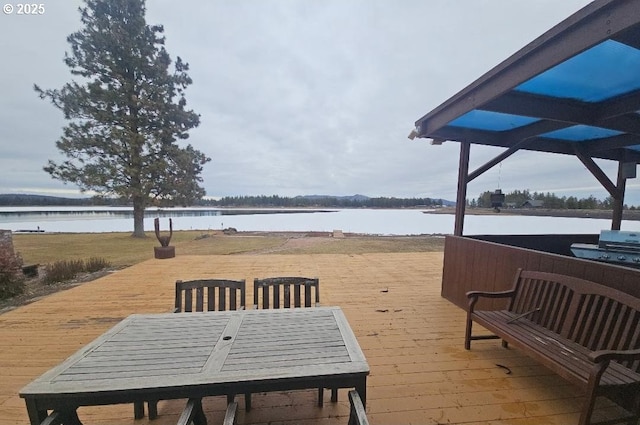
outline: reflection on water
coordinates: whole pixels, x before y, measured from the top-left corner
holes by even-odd
[[[27,222],[39,221],[78,220],[119,219],[125,218],[129,219],[133,219],[133,210],[128,208],[116,209],[83,209],[49,210],[31,209],[27,208],[21,209],[13,208],[10,210],[0,210],[0,223],[9,223],[18,221]],[[280,209],[147,209],[145,212],[145,218],[186,217],[206,217],[215,216],[238,215],[275,214],[294,214],[307,213],[330,212],[326,210],[302,210]]]
[[[153,233],[155,217],[162,218],[161,228],[168,228],[168,218],[172,219],[174,230],[219,230],[232,227],[240,231],[255,231],[330,232],[337,230],[350,233],[389,235],[452,234],[454,226],[454,216],[446,214],[425,214],[423,210],[415,209],[395,210],[373,209],[350,209],[328,210],[287,209],[187,208],[157,209],[147,209],[144,224],[145,230]],[[7,207],[0,209],[0,228],[13,231],[41,229],[48,233],[55,232],[129,232],[133,230],[133,213],[131,208],[81,207],[54,208],[46,207]],[[466,216],[464,226],[464,235],[493,234],[599,234],[600,230],[610,228],[609,220],[595,219],[513,216]],[[623,221],[622,230],[639,231],[640,221]]]

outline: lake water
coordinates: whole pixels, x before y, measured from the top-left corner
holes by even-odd
[[[176,208],[159,210],[149,208],[145,222],[145,231],[154,232],[154,217],[160,217],[161,232],[167,231],[171,217],[174,230],[217,230],[232,227],[240,231],[310,231],[330,232],[336,229],[351,233],[387,235],[453,234],[454,216],[446,214],[427,214],[426,210],[370,209],[292,210],[216,208]],[[130,232],[133,228],[132,208],[123,207],[2,207],[0,211],[0,229],[16,231],[41,229],[47,232]],[[466,215],[464,229],[464,235],[485,234],[598,234],[601,230],[610,228],[610,221],[605,219],[538,217],[498,215],[484,216]],[[623,221],[622,230],[640,231],[640,221]]]

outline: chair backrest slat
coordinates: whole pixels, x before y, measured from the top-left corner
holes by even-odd
[[[315,278],[297,277],[271,277],[273,278],[254,279],[254,307],[266,309],[272,308],[311,307],[319,304],[319,279]]]
[[[245,308],[246,285],[244,280],[212,279],[203,279],[199,280],[183,281],[179,280],[176,282],[175,295],[175,312],[191,312],[235,310],[239,308]],[[193,300],[195,290],[195,305]]]
[[[195,289],[196,293],[196,306],[195,310],[199,312],[204,311],[204,287],[199,287]],[[210,293],[213,291],[209,291]]]

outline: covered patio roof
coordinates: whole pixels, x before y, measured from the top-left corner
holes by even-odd
[[[635,177],[636,164],[640,163],[640,0],[596,0],[555,26],[439,106],[415,122],[415,128],[409,137],[430,138],[433,145],[452,140],[461,143],[455,234],[461,236],[467,183],[519,150],[575,155],[598,180],[614,199],[613,229],[619,229],[622,216],[626,178]],[[505,147],[502,153],[473,172],[468,171],[470,144]],[[596,159],[618,161],[618,176],[614,183],[594,161]]]

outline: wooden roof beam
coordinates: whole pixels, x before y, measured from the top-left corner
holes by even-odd
[[[602,170],[593,160],[592,158],[582,152],[580,148],[576,146],[575,150],[575,154],[585,166],[594,176],[609,193],[614,199],[618,199],[622,196],[618,188],[608,177]]]
[[[634,134],[640,136],[640,116],[636,111],[640,110],[640,91],[633,94],[599,104],[594,104],[566,99],[559,100],[555,98],[520,92],[508,92],[482,106],[482,110],[504,113],[569,123],[593,126]]]
[[[527,141],[525,140],[509,148],[499,155],[489,161],[472,172],[468,174],[466,179],[467,183],[473,180],[504,160],[512,155],[519,150],[525,145]]]

